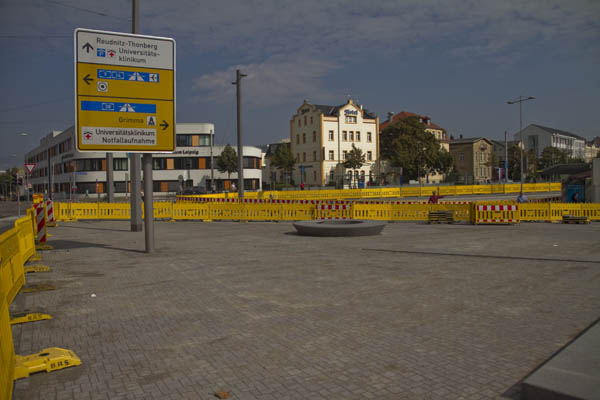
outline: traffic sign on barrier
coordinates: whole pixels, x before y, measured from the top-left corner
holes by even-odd
[[[75,141],[79,151],[171,152],[175,149],[175,41],[171,38],[158,37],[84,29],[76,29],[75,34]]]

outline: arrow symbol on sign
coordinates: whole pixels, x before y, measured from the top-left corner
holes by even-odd
[[[89,76],[91,75],[87,74],[83,79],[83,80],[86,84],[90,85],[90,81],[91,81],[95,80]]]
[[[162,131],[163,130],[165,130],[169,125],[164,119],[163,121],[159,126],[163,127]]]
[[[88,53],[95,48],[89,43],[87,43],[81,47]]]

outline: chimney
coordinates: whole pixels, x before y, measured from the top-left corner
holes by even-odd
[[[463,139],[463,135],[461,133],[459,136],[460,139]]]
[[[389,112],[387,114],[388,118],[388,122],[389,120],[391,123],[394,113],[395,112]]]

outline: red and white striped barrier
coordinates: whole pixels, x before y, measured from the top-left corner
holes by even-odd
[[[480,223],[518,223],[521,221],[514,219],[478,219],[477,222]]]
[[[518,211],[518,206],[516,205],[478,205],[478,211]]]
[[[53,207],[53,201],[51,200],[47,200],[46,202],[47,218],[47,222],[48,226],[52,226],[55,225],[55,221]]]
[[[45,244],[47,240],[47,230],[45,222],[46,222],[46,208],[44,202],[41,202],[34,205],[35,207],[36,215],[37,237],[37,242],[40,243]]]

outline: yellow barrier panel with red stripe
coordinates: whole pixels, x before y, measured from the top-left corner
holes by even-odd
[[[473,224],[511,224],[520,222],[520,216],[518,211],[519,205],[491,205],[475,203],[472,206],[472,212],[471,216]]]

